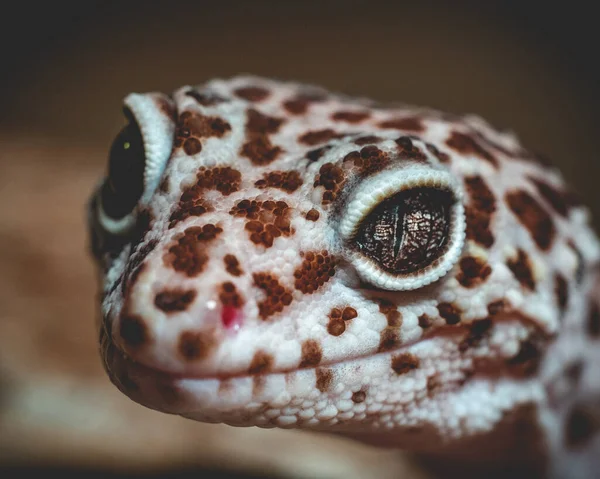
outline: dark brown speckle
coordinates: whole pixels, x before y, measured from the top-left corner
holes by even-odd
[[[155,296],[155,303],[156,307],[167,313],[181,311],[185,311],[187,308],[193,301],[196,296],[196,291],[192,289],[188,290],[175,289],[173,290],[166,290],[159,293]]]
[[[420,362],[418,358],[412,354],[408,353],[403,353],[392,357],[391,366],[395,373],[399,375],[405,374],[419,367]]]

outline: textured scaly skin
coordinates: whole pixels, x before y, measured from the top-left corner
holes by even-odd
[[[93,197],[90,224],[101,274],[101,353],[112,381],[132,399],[148,407],[206,422],[320,430],[350,435],[372,443],[469,460],[479,459],[534,463],[556,477],[593,477],[594,455],[600,443],[592,428],[597,423],[599,339],[599,244],[589,225],[587,211],[567,189],[560,173],[523,148],[512,133],[498,131],[476,116],[454,116],[428,109],[390,105],[336,95],[314,87],[253,77],[238,77],[179,89],[171,96],[156,93],[129,96],[126,101],[142,130],[146,151],[160,159],[147,170],[145,193],[131,217],[136,224],[109,254],[110,233]],[[430,171],[432,180],[445,173],[453,179],[455,199],[465,210],[466,238],[450,268],[439,280],[409,291],[389,291],[370,283],[369,273],[357,274],[355,251],[339,226],[352,212],[345,208],[359,192],[384,200],[378,185],[402,176],[409,166]]]

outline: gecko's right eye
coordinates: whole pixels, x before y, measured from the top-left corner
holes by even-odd
[[[348,258],[364,281],[380,288],[391,290],[410,290],[419,288],[435,281],[448,272],[458,259],[464,242],[465,232],[464,209],[461,200],[461,192],[447,171],[418,167],[394,172],[387,172],[360,185],[348,203],[340,225],[340,234],[344,242]]]

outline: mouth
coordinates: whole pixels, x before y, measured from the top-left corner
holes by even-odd
[[[112,340],[104,341],[102,352],[105,368],[111,380],[120,391],[139,404],[161,412],[180,415],[204,422],[221,423],[240,426],[283,427],[299,427],[304,419],[283,414],[290,410],[311,410],[318,404],[334,401],[345,397],[346,403],[351,397],[360,398],[368,384],[369,378],[382,376],[388,372],[392,351],[319,366],[276,371],[239,374],[203,375],[190,375],[170,372],[136,361],[120,349]],[[308,424],[311,428],[323,422],[323,417]],[[326,415],[327,411],[320,413]]]

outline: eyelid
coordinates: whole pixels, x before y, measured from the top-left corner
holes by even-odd
[[[157,188],[169,158],[171,154],[174,134],[176,125],[171,116],[164,112],[168,108],[175,110],[175,104],[168,96],[160,93],[139,94],[131,93],[124,100],[125,111],[132,115],[139,126],[143,139],[146,162],[144,173],[144,192],[140,200],[140,204],[147,204]]]
[[[432,166],[423,166],[417,165],[399,169],[383,172],[376,176],[364,180],[351,195],[346,204],[339,227],[339,234],[343,241],[353,238],[362,220],[384,200],[396,194],[406,190],[419,187],[445,188],[452,191],[457,203],[462,203],[463,194],[462,190],[451,173],[446,170],[438,169]]]

